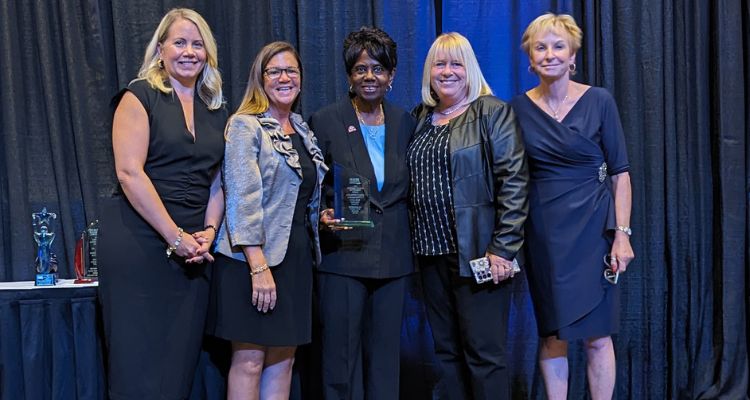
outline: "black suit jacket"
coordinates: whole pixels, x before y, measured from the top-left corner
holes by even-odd
[[[405,111],[387,102],[383,104],[385,119],[385,177],[382,190],[378,191],[376,178],[354,109],[349,99],[322,108],[310,118],[309,125],[317,137],[327,165],[332,168],[334,162],[351,169],[370,180],[371,218],[375,224],[374,228],[355,228],[351,230],[335,232],[323,231],[320,236],[323,259],[318,270],[349,276],[369,278],[392,278],[406,275],[414,271],[408,209],[409,175],[406,158],[406,152],[415,124],[414,119]],[[333,204],[332,169],[324,182],[325,200],[329,206]]]

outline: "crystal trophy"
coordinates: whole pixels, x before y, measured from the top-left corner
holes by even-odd
[[[35,279],[35,286],[51,286],[56,284],[57,278],[57,258],[51,250],[51,246],[56,234],[50,230],[50,221],[57,218],[56,213],[49,213],[45,206],[40,212],[32,213],[32,224],[34,228],[34,239],[37,245],[37,253],[35,261],[36,276]]]
[[[97,250],[98,232],[98,220],[90,223],[81,236],[76,247],[75,265],[76,279],[74,283],[78,284],[95,282],[98,278]]]
[[[334,194],[334,218],[343,220],[337,225],[353,227],[374,227],[374,224],[370,218],[369,214],[370,210],[370,183],[368,179],[345,167],[335,162],[333,168]]]

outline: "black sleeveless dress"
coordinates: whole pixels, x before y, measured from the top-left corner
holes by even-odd
[[[277,291],[277,302],[274,310],[264,313],[258,311],[251,303],[251,280],[248,264],[220,254],[216,254],[209,326],[210,332],[215,336],[229,340],[267,346],[297,346],[311,342],[312,312],[312,280],[314,260],[314,249],[312,235],[308,221],[308,205],[316,187],[317,173],[315,166],[299,135],[290,135],[293,147],[299,155],[299,161],[302,171],[302,178],[293,214],[290,236],[285,256],[281,264],[271,268]]]
[[[99,290],[108,356],[109,394],[111,399],[175,399],[188,397],[200,350],[208,300],[210,271],[207,264],[188,264],[174,254],[167,259],[165,251],[167,243],[134,209],[123,194],[117,194],[103,202],[101,207],[98,256],[100,278]],[[170,216],[186,235],[203,229],[211,182],[222,161],[224,144],[223,131],[227,116],[226,109],[210,111],[197,95],[194,100],[195,141],[186,126],[181,104],[177,96],[156,91],[143,79],[132,83],[115,97],[112,104],[116,107],[125,91],[129,91],[137,97],[148,113],[150,130],[148,153],[144,168]]]

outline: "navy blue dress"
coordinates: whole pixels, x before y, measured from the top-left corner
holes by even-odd
[[[529,214],[526,225],[526,236],[528,264],[526,269],[540,336],[544,337],[556,335],[563,340],[607,336],[617,331],[619,320],[619,297],[617,287],[604,279],[604,255],[609,254],[616,224],[613,191],[610,176],[628,171],[629,166],[623,132],[614,99],[605,89],[591,87],[581,97],[560,123],[542,110],[526,94],[515,97],[511,103],[522,129],[530,170],[529,198]]]

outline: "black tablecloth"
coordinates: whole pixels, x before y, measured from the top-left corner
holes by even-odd
[[[105,399],[103,349],[97,326],[96,286],[68,288],[25,289],[18,285],[17,289],[0,290],[0,399]]]

